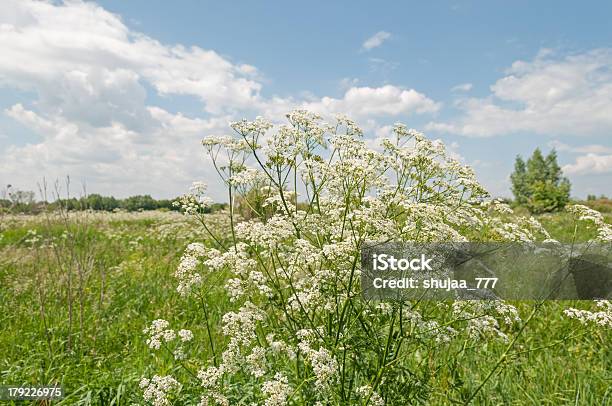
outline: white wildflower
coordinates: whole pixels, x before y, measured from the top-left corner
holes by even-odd
[[[262,391],[267,397],[265,401],[265,406],[284,406],[291,392],[287,377],[280,373],[276,373],[273,380],[267,381],[263,383],[262,387]]]
[[[232,312],[226,313],[223,317],[223,332],[226,336],[230,336],[236,342],[245,345],[249,345],[256,337],[255,330],[256,326],[256,322],[264,319],[264,315],[263,312],[250,302],[246,302],[240,309],[238,313]]]
[[[182,342],[187,342],[192,340],[193,338],[193,334],[191,330],[183,329],[182,329],[178,331],[178,335]]]
[[[198,372],[197,376],[201,380],[201,384],[204,388],[211,389],[217,386],[224,373],[224,368],[220,367],[211,366],[206,369],[203,369]]]
[[[356,392],[361,398],[365,402],[369,398],[369,405],[376,406],[384,406],[385,403],[381,396],[375,391],[373,391],[371,385],[364,385],[357,388]]]
[[[168,321],[161,319],[157,319],[152,322],[150,327],[148,327],[143,330],[143,333],[149,336],[146,341],[147,345],[152,349],[159,349],[164,341],[167,343],[173,340],[176,336],[174,330],[168,329],[169,325]]]
[[[155,406],[167,406],[171,404],[167,396],[171,392],[180,388],[181,387],[180,383],[171,376],[161,376],[155,375],[150,379],[146,378],[142,378],[139,385],[143,392],[143,397],[146,401],[150,402]]]
[[[263,376],[266,372],[266,353],[265,349],[259,346],[255,346],[251,351],[251,355],[250,353],[246,358],[248,368],[254,377],[258,378]]]
[[[593,312],[585,310],[581,310],[573,308],[566,309],[564,312],[568,317],[577,319],[582,323],[586,325],[590,324],[591,325],[607,328],[612,328],[612,302],[608,300],[596,300],[596,306],[602,310]]]
[[[569,206],[567,210],[577,216],[579,220],[593,224],[597,230],[597,239],[604,242],[612,242],[612,225],[606,223],[601,213],[586,206],[577,204],[579,205],[575,205]]]

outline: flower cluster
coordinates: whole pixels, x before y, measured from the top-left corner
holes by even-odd
[[[282,406],[286,405],[286,401],[290,394],[290,387],[287,379],[284,375],[280,373],[276,373],[273,379],[269,381],[264,382],[262,386],[262,391],[267,397],[265,401],[265,406]]]
[[[473,170],[449,156],[442,143],[397,123],[390,138],[382,140],[379,147],[372,149],[355,122],[340,116],[334,125],[326,124],[319,115],[298,109],[287,116],[289,123],[272,131],[272,124],[262,119],[232,123],[235,137],[209,137],[202,142],[229,191],[228,227],[224,238],[213,235],[209,246],[189,244],[176,271],[179,292],[185,295],[196,290],[206,313],[204,278],[209,274],[220,278],[230,307],[221,318],[222,342],[210,346],[215,359],[204,361],[198,373],[203,404],[237,402],[272,405],[286,404],[290,398],[298,404],[337,403],[366,403],[380,405],[394,400],[393,386],[420,385],[425,372],[406,375],[405,360],[422,357],[435,364],[439,346],[470,340],[508,339],[513,326],[520,321],[517,309],[502,301],[439,303],[372,303],[362,299],[360,281],[360,250],[365,242],[512,241],[550,240],[550,236],[534,218],[516,216],[508,206],[492,199],[476,179]],[[149,331],[153,344],[164,342],[168,326],[163,323]],[[237,203],[252,206],[248,216],[240,217]],[[201,187],[191,190],[196,202],[202,202]],[[196,214],[200,205],[187,206],[185,212]],[[219,326],[209,323],[210,337]],[[249,387],[248,395],[240,391],[240,387]]]
[[[146,378],[142,378],[139,385],[143,392],[143,396],[146,401],[150,402],[155,406],[168,406],[171,404],[168,398],[168,394],[171,392],[181,388],[181,384],[171,376],[161,376],[155,375],[150,379]]]
[[[197,270],[201,263],[201,259],[206,255],[206,251],[204,245],[200,243],[191,243],[188,246],[181,259],[175,275],[178,281],[177,291],[184,296],[189,294],[193,288],[199,286],[202,282],[202,276]]]
[[[596,306],[601,310],[594,312],[586,310],[580,310],[573,308],[566,309],[564,312],[568,317],[576,319],[586,325],[589,324],[602,327],[612,328],[612,303],[608,300],[596,300]]]
[[[180,196],[177,200],[173,202],[173,206],[181,209],[185,214],[193,215],[201,212],[212,204],[212,199],[205,195],[206,189],[206,185],[202,182],[194,182],[190,189],[190,193]]]
[[[173,355],[175,359],[180,360],[185,359],[185,354],[183,344],[192,340],[193,339],[193,335],[192,331],[184,329],[179,330],[177,334],[174,329],[169,329],[169,322],[162,319],[157,319],[152,322],[151,325],[143,330],[144,334],[148,335],[147,344],[151,349],[158,350],[164,345],[172,343],[174,347]]]
[[[515,307],[501,301],[455,301],[452,306],[453,313],[458,317],[466,321],[466,332],[473,338],[486,338],[488,337],[499,338],[507,342],[508,337],[499,324],[510,327],[521,320]]]
[[[145,328],[142,332],[150,337],[146,341],[147,345],[152,349],[159,349],[164,342],[167,343],[172,341],[176,338],[176,334],[174,330],[168,329],[169,325],[168,321],[161,319],[157,319],[152,322],[150,327]]]
[[[363,402],[375,406],[383,406],[386,404],[382,398],[377,392],[373,391],[373,388],[369,385],[364,385],[356,389],[356,393],[365,401]]]
[[[577,216],[580,221],[584,221],[593,224],[597,230],[597,239],[603,242],[608,242],[612,241],[612,225],[606,223],[601,213],[586,206],[577,204],[568,207],[568,211]]]
[[[310,363],[312,367],[315,378],[315,386],[320,392],[324,393],[333,385],[337,382],[338,364],[332,353],[320,344],[318,349],[313,349],[313,343],[317,335],[313,331],[305,329],[298,331],[297,335],[299,340],[298,348],[305,356]]]

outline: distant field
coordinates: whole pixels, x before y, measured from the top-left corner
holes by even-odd
[[[173,275],[186,244],[196,241],[206,242],[206,235],[199,225],[178,213],[150,212],[146,213],[77,213],[68,217],[4,215],[0,220],[0,384],[42,384],[55,383],[63,385],[67,396],[60,404],[143,404],[138,384],[142,376],[150,376],[166,366],[174,376],[189,379],[172,361],[151,354],[141,330],[156,318],[165,318],[175,326],[200,326],[201,331],[194,330],[195,336],[206,337],[204,316],[199,305],[178,296]],[[591,405],[612,403],[612,349],[609,332],[584,333],[575,321],[562,317],[562,310],[571,306],[588,309],[593,308],[592,302],[548,302],[540,311],[517,342],[517,354],[506,359],[500,374],[494,376],[474,401],[479,404],[535,404],[544,405],[577,404]],[[448,368],[430,371],[423,403],[442,404],[448,397],[471,392],[506,348],[504,344],[490,341],[477,348],[462,348],[456,345],[447,348]],[[539,219],[556,239],[570,242],[574,237],[574,222],[567,214],[542,215]],[[211,294],[207,296],[213,324],[217,324],[228,302],[214,293],[223,283],[210,285]],[[211,354],[205,342],[197,343],[193,350],[196,358],[207,359]],[[221,215],[209,215],[209,227],[226,228]],[[581,227],[577,229],[576,241],[592,238],[591,232]],[[524,317],[531,308],[531,303],[515,303]],[[220,343],[224,338],[218,333],[214,338]],[[612,214],[607,213],[607,222],[611,222]]]

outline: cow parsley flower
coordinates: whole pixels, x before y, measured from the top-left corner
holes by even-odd
[[[427,358],[436,367],[438,347],[457,340],[508,340],[508,333],[520,319],[516,308],[502,301],[456,301],[452,303],[417,303],[397,305],[364,303],[360,298],[360,249],[366,241],[423,242],[487,240],[528,242],[551,237],[533,217],[517,217],[506,203],[493,200],[477,180],[473,170],[452,157],[441,142],[400,124],[393,125],[392,136],[382,140],[375,150],[356,123],[340,115],[332,125],[323,122],[319,115],[298,109],[288,114],[288,125],[274,127],[262,118],[232,122],[233,136],[208,137],[201,141],[232,195],[231,210],[214,215],[203,214],[210,201],[205,194],[205,185],[198,183],[178,203],[186,213],[198,215],[198,220],[226,219],[216,235],[229,237],[214,240],[219,248],[209,248],[201,244],[188,244],[175,273],[179,293],[184,296],[201,287],[208,275],[218,277],[230,308],[221,317],[221,323],[210,323],[209,330],[220,329],[226,339],[214,343],[215,359],[198,371],[202,394],[200,405],[240,402],[273,406],[286,404],[291,394],[290,383],[297,367],[300,375],[300,400],[309,404],[324,404],[317,399],[341,399],[337,387],[340,370],[355,378],[356,395],[364,402],[382,406],[385,399],[370,386],[357,383],[374,381],[371,371],[379,371],[383,347],[375,337],[403,333],[391,321],[399,312],[405,335],[409,331],[411,343],[400,348],[395,339],[388,348],[400,361],[404,355]],[[194,336],[188,330],[172,331],[164,320],[157,320],[146,331],[150,348],[158,348],[174,338],[175,357],[184,358],[182,345]],[[596,325],[610,326],[610,308],[603,304],[598,312],[569,309],[565,314]],[[599,239],[610,240],[612,233],[599,214],[580,207],[574,209],[581,219],[597,226]],[[382,370],[379,385],[403,384],[391,369],[402,366],[398,364]],[[242,384],[252,388],[255,381],[264,381],[260,389],[238,394]],[[372,346],[363,345],[365,337],[373,337]]]
[[[259,346],[257,346],[252,349],[250,354],[246,357],[247,366],[252,375],[257,378],[262,377],[266,372],[266,353],[265,349]]]
[[[582,324],[589,325],[593,325],[606,328],[612,328],[612,302],[608,300],[596,300],[596,306],[601,310],[593,312],[585,310],[581,310],[573,308],[566,309],[564,312],[566,316],[579,320]]]
[[[206,369],[200,370],[197,375],[200,380],[201,380],[201,384],[204,388],[211,389],[217,386],[218,383],[222,377],[224,372],[224,367],[219,367],[211,366]]]
[[[262,388],[262,392],[266,395],[265,406],[284,406],[291,392],[287,377],[280,373],[276,373],[273,380],[267,381],[263,383]]]
[[[301,352],[304,353],[306,358],[310,363],[316,378],[315,385],[319,390],[325,390],[336,383],[338,368],[338,363],[329,350],[321,346],[316,350],[311,347],[315,332],[311,330],[306,330],[304,329],[297,332],[299,342],[298,346]]]
[[[373,391],[371,385],[364,385],[357,388],[356,392],[361,398],[365,402],[369,398],[369,405],[376,406],[384,406],[385,404],[383,399],[377,392]]]
[[[239,343],[246,346],[256,339],[255,329],[256,327],[256,323],[264,319],[264,313],[250,302],[246,302],[240,309],[238,313],[234,312],[228,312],[223,317],[223,332],[226,336],[230,336],[234,342]]]
[[[167,343],[173,340],[176,336],[175,331],[171,329],[168,329],[169,325],[168,321],[161,319],[157,319],[152,322],[151,325],[143,330],[144,334],[149,336],[146,341],[147,345],[152,349],[159,349],[164,341]]]
[[[155,406],[168,406],[171,404],[168,398],[168,394],[171,392],[181,388],[181,384],[171,376],[161,376],[155,375],[150,379],[146,378],[142,378],[139,385],[143,392],[143,397],[145,401],[150,402]]]
[[[612,241],[612,225],[606,223],[601,213],[586,206],[578,204],[576,205],[569,206],[567,210],[577,216],[580,221],[584,221],[593,224],[597,230],[597,239],[603,242],[608,242]]]
[[[187,342],[192,340],[193,338],[193,334],[191,330],[183,329],[182,329],[178,331],[178,335],[182,342]]]

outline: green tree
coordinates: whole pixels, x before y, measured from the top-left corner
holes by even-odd
[[[557,161],[557,155],[554,149],[545,157],[538,147],[528,160],[526,165],[521,156],[517,156],[515,163],[515,169],[511,176],[512,186],[512,190],[517,204],[526,206],[531,212],[536,213],[550,212],[562,209],[569,202],[570,187],[570,183],[568,179],[563,176],[562,170]]]
[[[511,176],[512,187],[512,191],[515,197],[516,203],[520,205],[525,205],[527,202],[527,195],[528,193],[526,177],[526,165],[524,161],[521,156],[517,156],[515,162],[514,171]]]
[[[123,200],[121,204],[122,208],[129,211],[148,210],[153,210],[157,208],[156,201],[149,195],[137,195],[135,196],[131,196]]]

